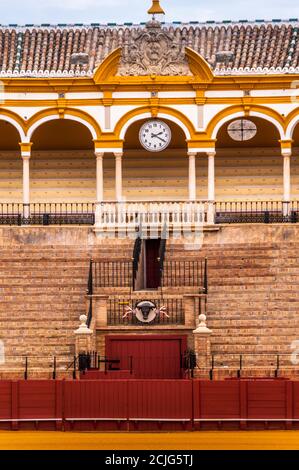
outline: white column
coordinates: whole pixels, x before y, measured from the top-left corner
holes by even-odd
[[[189,200],[192,201],[196,200],[196,153],[192,152],[188,152],[189,162]]]
[[[290,166],[291,158],[291,150],[286,150],[282,152],[283,160],[283,199],[285,202],[289,202],[291,198],[291,170]]]
[[[208,158],[208,205],[207,220],[208,224],[214,224],[215,222],[215,209],[214,205],[215,197],[215,158],[216,152],[214,151],[209,151],[211,152],[207,152]]]
[[[23,163],[23,217],[28,218],[30,214],[30,161],[31,153],[30,146],[22,144],[20,144],[21,146],[21,155]]]
[[[104,153],[95,152],[96,158],[96,198],[97,202],[102,202],[104,197],[104,191],[103,170],[103,161]]]
[[[115,157],[115,193],[116,201],[121,201],[122,199],[122,161],[123,153],[121,152],[119,153],[114,153]]]
[[[208,200],[210,201],[214,201],[215,199],[215,157],[216,153],[213,151],[214,152],[209,152],[207,153],[208,157]]]
[[[23,164],[23,204],[30,204],[30,157],[28,156],[22,156]]]

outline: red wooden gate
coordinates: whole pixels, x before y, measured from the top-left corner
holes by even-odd
[[[106,336],[106,356],[110,359],[120,359],[120,369],[132,369],[135,378],[152,378],[173,379],[182,377],[182,356],[186,349],[187,341],[186,336],[168,335],[140,335],[112,336]]]

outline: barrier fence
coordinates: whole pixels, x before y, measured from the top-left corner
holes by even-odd
[[[243,201],[174,201],[120,202],[106,201],[101,203],[85,202],[74,202],[70,203],[56,202],[23,204],[19,203],[0,203],[0,225],[95,225],[107,232],[117,229],[124,233],[130,231],[142,233],[142,239],[152,233],[153,239],[159,231],[165,232],[165,236],[169,235],[169,230],[178,231],[181,227],[186,235],[195,230],[201,231],[204,224],[267,223],[299,223],[299,201]]]
[[[128,431],[161,430],[240,429],[263,429],[267,428],[280,429],[299,429],[299,382],[279,379],[275,380],[229,380],[214,382],[203,380],[122,380],[46,381],[0,381],[0,429],[93,430],[124,430]]]

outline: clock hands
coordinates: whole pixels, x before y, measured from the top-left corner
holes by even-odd
[[[163,142],[166,143],[166,141],[160,137],[158,136],[164,133],[162,132],[161,132],[157,134],[153,134],[152,132],[151,137],[151,138],[156,137]]]

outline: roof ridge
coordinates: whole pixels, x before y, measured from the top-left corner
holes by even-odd
[[[128,28],[141,27],[146,25],[146,22],[135,23],[133,22],[127,22],[121,23],[111,22],[103,23],[97,22],[95,23],[40,23],[26,23],[22,25],[13,23],[5,24],[0,24],[0,28],[20,30],[41,28],[45,29],[51,29],[90,28]],[[269,25],[290,24],[299,24],[299,18],[282,19],[278,18],[276,19],[261,19],[249,20],[245,19],[235,20],[213,20],[199,21],[191,20],[187,22],[182,21],[162,22],[161,24],[165,27],[170,27],[177,26],[175,27],[198,26],[207,26],[211,27],[224,26],[261,25],[265,24]]]

